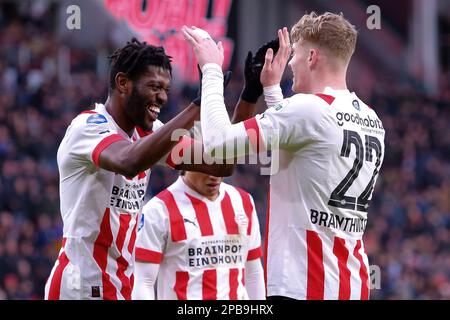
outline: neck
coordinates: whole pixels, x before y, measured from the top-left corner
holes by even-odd
[[[330,74],[320,77],[320,81],[313,81],[311,88],[311,93],[319,93],[323,92],[326,87],[330,87],[336,90],[346,90],[347,86],[345,78],[345,73],[343,74]]]
[[[105,107],[107,111],[111,116],[120,128],[126,132],[131,138],[135,125],[128,117],[124,112],[124,109],[122,105],[120,100],[115,97],[113,92],[112,95],[113,96],[109,95],[105,103]]]

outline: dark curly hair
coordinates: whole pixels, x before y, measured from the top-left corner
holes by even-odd
[[[110,68],[109,83],[110,89],[115,89],[115,78],[118,72],[122,72],[126,74],[130,80],[134,80],[138,79],[142,73],[146,71],[149,65],[160,67],[169,71],[170,75],[172,75],[171,56],[166,55],[164,48],[150,45],[145,42],[141,42],[133,37],[125,46],[116,50],[113,54],[109,56],[110,62]]]

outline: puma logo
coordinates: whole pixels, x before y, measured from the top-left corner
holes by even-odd
[[[197,224],[195,222],[188,220],[190,219],[184,218],[184,222],[190,223],[194,225],[194,226],[198,228]]]

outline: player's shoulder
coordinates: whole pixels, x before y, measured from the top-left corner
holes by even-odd
[[[325,112],[330,109],[335,99],[335,97],[331,95],[321,93],[313,94],[298,93],[290,97],[285,99],[279,104],[273,107],[274,111],[279,111],[284,110],[290,113],[297,113],[301,114],[305,112],[312,113],[318,113]]]
[[[149,212],[152,211],[163,211],[166,207],[165,203],[168,201],[166,201],[167,195],[163,192],[167,190],[163,190],[163,191],[154,196],[144,205],[143,209],[143,213]]]
[[[367,103],[355,95],[354,96],[352,100],[352,104],[355,110],[359,112],[363,112],[364,114],[368,114],[370,117],[375,118],[379,120],[378,114],[377,113],[375,109],[372,105]]]
[[[163,190],[161,191],[153,197],[151,201],[154,201],[161,204],[162,203],[166,205],[166,207],[175,206],[177,200],[180,196],[180,194],[184,194],[185,188],[182,183],[181,179],[177,179],[176,181]]]
[[[241,197],[243,197],[253,199],[252,195],[247,191],[239,187],[228,184],[229,183],[222,182],[222,186],[223,190],[230,193],[230,192],[240,196]]]
[[[314,94],[307,94],[299,93],[285,99],[279,104],[272,107],[267,110],[269,115],[275,116],[289,123],[298,124],[300,119],[301,120],[316,122],[326,116],[330,111],[331,107],[329,102],[332,103],[333,97],[326,97],[322,95],[322,97]]]
[[[76,116],[72,121],[71,126],[78,129],[85,129],[87,130],[101,126],[110,125],[109,121],[106,115],[103,114],[102,111],[97,104],[95,109],[87,110],[83,111]]]

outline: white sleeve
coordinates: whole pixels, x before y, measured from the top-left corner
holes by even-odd
[[[263,88],[265,101],[267,105],[267,107],[272,107],[282,102],[283,98],[282,90],[279,84]]]
[[[158,264],[162,261],[168,237],[169,229],[168,219],[165,207],[158,198],[152,198],[144,207],[140,217],[136,240],[135,259],[138,261]]]
[[[87,165],[98,165],[100,154],[107,147],[114,142],[125,139],[116,132],[108,122],[106,117],[97,113],[92,114],[82,114],[75,118],[67,130],[65,142],[61,149],[63,152],[58,155],[58,161],[65,164],[73,166],[78,165],[84,166]]]
[[[248,137],[243,122],[235,124],[231,124],[224,102],[223,89],[223,74],[219,65],[211,63],[207,63],[202,68],[203,77],[202,84],[202,106],[200,114],[202,137],[205,153],[210,154],[217,158],[225,159],[238,157],[250,153],[248,146]],[[237,144],[235,147],[235,140]]]
[[[155,300],[155,285],[157,277],[159,270],[159,264],[142,262],[136,261],[135,264],[134,276],[135,276],[134,284],[132,294],[132,300]]]
[[[262,255],[261,240],[261,235],[259,221],[257,214],[256,209],[253,198],[248,194],[250,202],[253,207],[252,211],[251,218],[252,223],[251,224],[250,237],[248,246],[249,250],[247,260],[255,260],[259,259]]]
[[[251,260],[246,262],[245,270],[246,288],[248,295],[250,300],[265,300],[266,296],[264,278],[262,265],[260,258],[255,260]]]
[[[263,271],[261,263],[262,250],[261,249],[261,237],[258,217],[256,211],[254,201],[250,194],[247,194],[252,206],[251,223],[251,234],[250,234],[248,247],[249,249],[245,269],[246,289],[251,300],[264,300],[266,295],[265,290]]]
[[[224,102],[223,93],[223,76],[220,66],[210,63],[203,66],[201,122],[205,152],[217,158],[227,159],[242,156],[246,154],[252,154],[271,149],[279,149],[297,150],[310,141],[316,139],[320,121],[323,117],[324,109],[320,104],[320,98],[313,95],[299,94],[284,100],[274,106],[270,107],[263,113],[252,118],[236,124],[231,124]],[[274,103],[280,99],[279,88],[274,88],[275,94]]]

